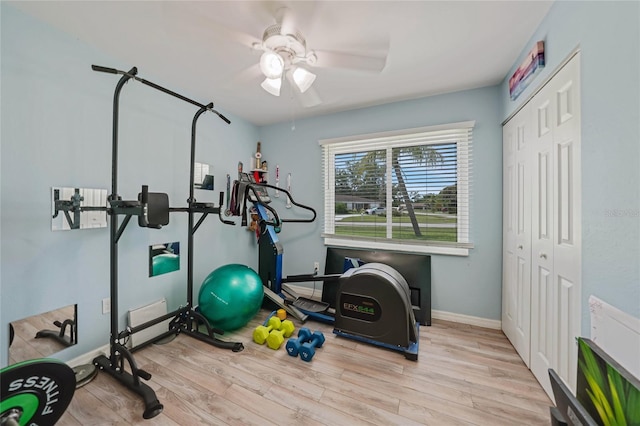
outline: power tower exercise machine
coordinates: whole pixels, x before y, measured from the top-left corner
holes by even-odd
[[[360,341],[400,352],[408,359],[417,361],[419,345],[418,339],[419,325],[415,318],[409,286],[403,276],[392,267],[381,263],[368,263],[350,268],[341,274],[317,275],[317,273],[284,277],[282,267],[284,249],[277,235],[282,224],[288,222],[309,223],[315,221],[316,213],[314,209],[296,202],[289,191],[264,183],[259,184],[248,182],[246,191],[251,191],[252,195],[249,199],[254,205],[260,219],[259,248],[259,273],[265,286],[275,294],[285,306],[295,307],[306,318],[334,324],[334,333],[340,336]],[[320,302],[298,296],[286,283],[314,281],[338,281],[338,288],[335,299],[335,313],[329,311],[329,303]],[[269,206],[270,200],[266,191],[267,187],[281,191],[288,196],[291,204],[314,213],[311,219],[280,219],[274,208]],[[252,180],[249,175],[245,180]]]
[[[193,298],[193,248],[194,234],[209,214],[216,214],[224,224],[235,225],[232,221],[224,220],[221,215],[224,193],[220,193],[220,206],[216,207],[211,203],[199,203],[195,200],[193,183],[195,170],[196,123],[199,117],[207,111],[213,112],[229,125],[229,120],[213,108],[213,103],[203,105],[186,97],[137,76],[138,71],[136,67],[126,72],[111,68],[93,65],[95,71],[121,75],[114,91],[113,110],[112,161],[112,182],[111,193],[108,198],[108,207],[80,207],[77,201],[55,203],[55,214],[62,210],[73,229],[70,212],[75,215],[76,211],[105,210],[110,217],[110,327],[109,356],[102,355],[95,358],[92,363],[101,370],[106,372],[142,398],[145,406],[142,418],[151,419],[162,412],[163,406],[158,400],[153,389],[140,380],[150,380],[152,375],[138,367],[133,356],[133,352],[168,336],[183,333],[214,346],[236,352],[244,350],[244,345],[239,342],[228,342],[219,339],[215,334],[224,334],[222,330],[212,328],[207,319],[194,309]],[[134,80],[167,94],[199,107],[192,121],[190,180],[189,184],[190,190],[187,207],[170,207],[167,194],[149,192],[148,187],[144,184],[137,200],[123,200],[118,193],[118,133],[119,97],[124,84],[130,80]],[[118,242],[132,217],[137,216],[139,226],[158,229],[169,223],[169,215],[174,212],[188,212],[187,304],[174,311],[135,327],[130,327],[123,331],[118,330]],[[123,343],[131,335],[167,320],[171,319],[168,330],[162,334],[129,350]],[[195,224],[195,214],[202,214]],[[125,360],[129,366],[130,374],[125,368]],[[125,216],[121,224],[119,216]]]

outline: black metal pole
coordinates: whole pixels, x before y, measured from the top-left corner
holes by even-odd
[[[194,235],[195,231],[194,226],[194,202],[195,204],[194,191],[195,163],[196,135],[196,126],[198,118],[205,112],[213,107],[213,103],[209,103],[209,104],[200,108],[196,113],[192,121],[190,164],[189,199],[187,200],[189,208],[188,229],[188,244],[187,267],[187,299],[189,308],[193,308],[193,271],[194,257],[193,253],[194,239]]]
[[[118,215],[112,212],[110,220],[110,308],[111,320],[110,329],[110,359],[113,366],[117,362],[115,345],[118,333],[118,225]],[[128,80],[137,74],[137,68],[133,67],[128,73],[122,76],[118,82],[114,93],[113,106],[112,151],[112,192],[110,198],[111,201],[118,201],[119,197],[117,190],[118,156],[118,132],[119,98],[121,89]]]
[[[117,186],[118,164],[118,136],[119,98],[121,90],[124,85],[130,78],[134,78],[138,71],[136,67],[133,67],[130,71],[122,76],[118,82],[114,93],[113,108],[112,146],[112,197],[117,196]]]
[[[230,124],[230,120],[220,113],[213,109],[213,103],[205,107],[204,105],[198,102],[172,91],[154,83],[136,76],[138,70],[134,67],[130,72],[126,72],[115,69],[96,65],[92,65],[92,69],[95,71],[116,74],[122,74],[151,87],[158,90],[201,108],[205,108],[213,112],[228,124]]]
[[[209,104],[200,108],[196,113],[192,121],[191,145],[190,158],[191,163],[190,166],[190,182],[189,199],[188,201],[191,208],[191,202],[195,202],[194,197],[194,190],[195,168],[195,158],[196,136],[196,126],[198,118],[205,112],[213,107],[213,103],[209,103]]]

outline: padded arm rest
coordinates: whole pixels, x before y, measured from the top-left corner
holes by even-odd
[[[139,216],[138,219],[139,226],[154,228],[159,228],[169,223],[169,212],[170,212],[168,195],[165,193],[156,193],[148,192],[147,217],[148,224],[146,226],[143,218]],[[138,193],[138,199],[142,200],[142,193]]]

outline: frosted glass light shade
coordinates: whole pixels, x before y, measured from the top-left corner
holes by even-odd
[[[293,79],[300,92],[303,93],[311,87],[316,78],[316,75],[303,68],[296,68],[293,72]]]
[[[267,51],[262,54],[260,61],[260,68],[263,74],[270,79],[280,78],[284,69],[284,62],[281,56],[274,52],[270,51]]]
[[[271,94],[275,96],[279,96],[282,82],[282,78],[265,78],[265,80],[261,83],[261,87],[265,90]]]

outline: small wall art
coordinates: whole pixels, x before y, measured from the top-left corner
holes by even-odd
[[[509,87],[510,97],[512,101],[516,100],[533,79],[545,66],[544,41],[538,41],[522,63],[517,69],[509,80]]]

